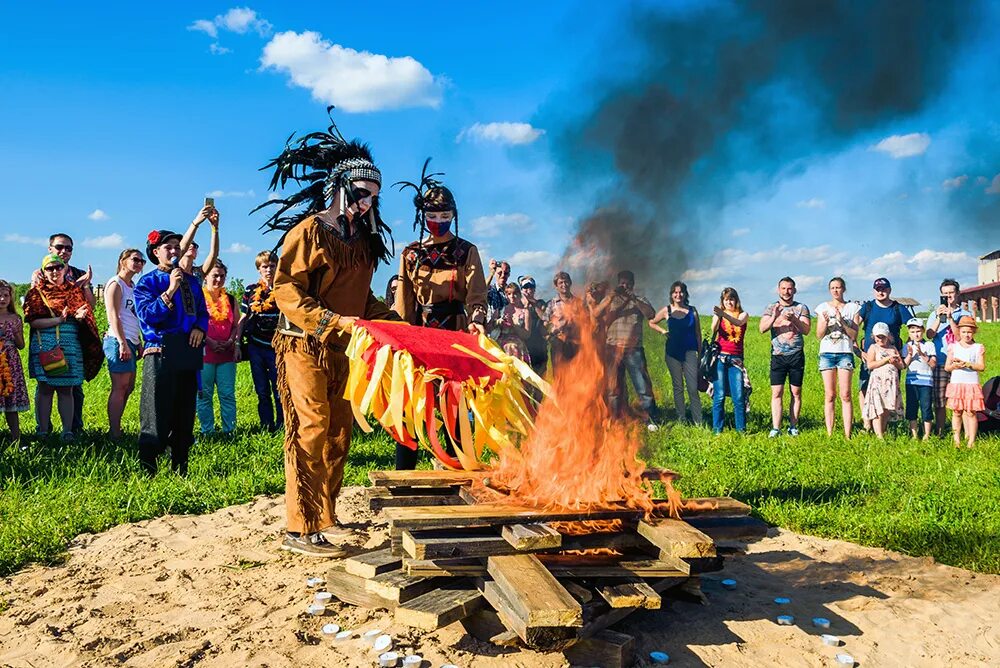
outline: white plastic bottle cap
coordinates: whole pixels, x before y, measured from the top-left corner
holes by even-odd
[[[650,658],[654,663],[661,664],[665,664],[669,663],[669,655],[663,652],[658,651],[654,651],[649,654]]]
[[[721,581],[722,587],[729,590],[734,590],[737,586],[737,581],[734,579],[725,579]]]
[[[380,652],[385,652],[391,649],[393,642],[391,636],[385,634],[377,637],[373,643],[373,650]]]
[[[404,668],[418,668],[422,665],[423,661],[423,657],[419,655],[406,655],[403,660],[403,664]]]
[[[324,635],[330,636],[334,636],[340,633],[340,626],[336,624],[330,623],[323,626],[321,630]]]
[[[840,639],[838,636],[830,634],[823,634],[821,637],[824,644],[830,646],[839,646],[841,643]]]
[[[386,652],[379,655],[378,659],[379,661],[379,665],[383,668],[393,668],[398,665],[399,655],[395,652]]]
[[[788,626],[793,625],[794,621],[794,617],[790,615],[778,615],[777,618],[777,624],[782,625]]]
[[[788,604],[792,601],[788,598],[784,597],[778,597],[774,599],[774,603],[776,604],[783,605]]]
[[[362,636],[362,639],[368,644],[373,644],[378,637],[383,633],[381,629],[374,629],[365,632]]]
[[[325,584],[325,580],[320,577],[311,577],[306,580],[307,587],[312,588]]]
[[[835,655],[835,659],[838,664],[846,666],[854,666],[856,662],[852,656],[848,654],[843,653]]]
[[[353,637],[353,632],[345,630],[340,632],[336,634],[334,638],[335,642],[343,642],[349,640]]]
[[[333,598],[333,593],[322,591],[315,593],[314,598],[315,602],[324,604],[328,602]]]
[[[321,616],[325,614],[325,605],[317,603],[315,603],[308,606],[307,610],[310,615],[317,616]]]

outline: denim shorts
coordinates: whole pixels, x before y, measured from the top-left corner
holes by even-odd
[[[113,337],[105,337],[103,341],[103,351],[108,364],[109,373],[128,373],[135,372],[136,368],[138,351],[138,346],[130,341],[128,343],[132,353],[131,358],[127,361],[122,361],[119,356],[120,352],[120,348],[118,340]]]
[[[823,371],[837,369],[850,370],[854,370],[854,357],[853,353],[820,353],[818,368],[821,372]]]

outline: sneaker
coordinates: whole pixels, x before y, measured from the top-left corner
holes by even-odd
[[[794,437],[799,435],[799,430],[795,427],[789,427],[788,430],[788,435]]]
[[[355,538],[357,534],[354,530],[339,524],[334,524],[327,528],[321,530],[320,532],[329,542],[338,542]]]
[[[775,438],[779,436],[781,431],[777,428],[772,428],[769,432],[768,437],[771,438]]]
[[[647,430],[650,432],[656,432],[659,430],[659,426],[655,423],[651,422],[647,424]]]
[[[296,536],[287,532],[281,544],[280,549],[309,557],[326,558],[341,558],[347,556],[347,551],[341,547],[330,543],[321,532]]]

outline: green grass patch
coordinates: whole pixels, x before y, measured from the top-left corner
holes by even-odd
[[[709,429],[674,424],[649,437],[646,450],[651,465],[670,467],[684,474],[679,486],[689,496],[731,495],[752,504],[756,515],[771,523],[805,533],[898,550],[913,555],[929,555],[942,562],[983,572],[1000,573],[1000,443],[996,438],[982,439],[973,451],[954,450],[949,439],[914,441],[898,428],[883,442],[860,432],[850,441],[825,435],[822,414],[822,383],[815,366],[817,342],[809,337],[801,437],[769,439],[768,338],[752,330],[747,343],[747,361],[754,387],[747,435],[727,431],[716,438]],[[0,575],[8,575],[30,562],[59,563],[74,536],[167,514],[207,513],[232,504],[245,503],[257,495],[282,493],[284,485],[281,437],[254,431],[256,401],[247,365],[240,365],[237,384],[239,411],[238,433],[231,438],[201,438],[192,451],[189,476],[181,479],[166,470],[150,480],[139,469],[135,437],[112,440],[102,435],[107,425],[105,406],[110,384],[106,370],[86,387],[85,421],[91,430],[75,443],[32,443],[25,452],[2,443],[0,453]],[[394,448],[384,432],[366,436],[356,431],[345,474],[347,485],[366,485],[368,470],[393,468]],[[647,341],[647,353],[659,405],[673,407],[660,338]],[[988,375],[1000,374],[1000,327],[986,323],[976,337],[987,346]],[[130,434],[138,433],[138,396],[133,397],[125,415],[123,427]],[[22,429],[28,434],[35,428],[32,415],[22,414]],[[707,397],[702,396],[707,425],[710,408]],[[234,564],[233,568],[250,568],[254,564]]]

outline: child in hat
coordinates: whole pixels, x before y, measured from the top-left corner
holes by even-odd
[[[906,418],[909,422],[911,436],[916,439],[920,434],[918,422],[918,410],[923,422],[923,440],[929,439],[933,425],[932,401],[933,379],[933,370],[936,365],[936,356],[933,342],[924,340],[924,324],[920,318],[911,318],[906,322],[909,338],[904,349],[905,355],[903,362],[907,369],[905,385],[905,406]]]
[[[958,321],[959,341],[949,344],[945,369],[952,374],[946,393],[947,399],[947,407],[953,411],[952,424],[955,446],[959,448],[961,441],[961,430],[965,427],[967,447],[973,447],[978,432],[977,411],[982,411],[985,407],[983,394],[979,381],[979,373],[985,370],[985,349],[983,345],[975,342],[974,337],[977,327],[975,320],[968,316],[964,316]]]
[[[889,420],[899,420],[902,416],[902,399],[899,384],[899,371],[904,368],[903,360],[899,352],[892,343],[889,326],[883,322],[877,322],[872,329],[873,341],[865,353],[865,362],[870,372],[868,388],[865,393],[862,408],[862,417],[871,423],[878,438],[883,439]]]

